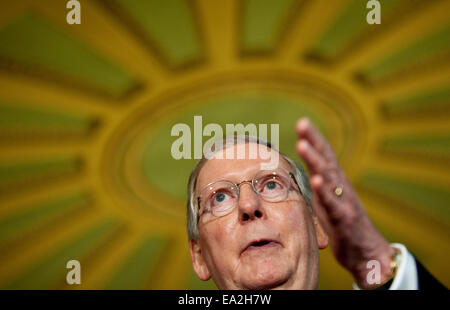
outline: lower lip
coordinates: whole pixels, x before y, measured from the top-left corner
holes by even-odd
[[[280,244],[276,242],[270,242],[266,244],[261,246],[251,246],[247,248],[244,252],[251,252],[260,250],[264,250],[279,247],[280,245]]]

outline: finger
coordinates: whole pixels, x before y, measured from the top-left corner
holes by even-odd
[[[324,179],[325,183],[332,185],[339,183],[340,175],[340,169],[336,162],[329,162],[309,144],[306,140],[302,139],[297,142],[296,148],[298,153],[304,160],[311,174],[320,174]]]
[[[323,136],[312,123],[308,118],[301,118],[296,125],[296,130],[299,137],[302,138],[307,139],[312,146],[320,153],[322,153],[327,160],[335,160],[334,152],[331,146]]]
[[[297,142],[296,147],[297,152],[304,160],[309,169],[310,173],[321,173],[325,170],[326,166],[326,162],[322,155],[317,152],[306,140],[302,139]]]
[[[342,197],[337,197],[334,193],[332,188],[325,183],[323,177],[320,175],[313,175],[311,179],[311,185],[315,192],[316,192],[321,204],[324,208],[330,221],[333,223],[335,223],[342,219],[344,215],[344,210]]]

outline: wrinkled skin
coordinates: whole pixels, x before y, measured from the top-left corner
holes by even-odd
[[[313,289],[317,288],[319,269],[319,250],[327,247],[330,236],[332,250],[336,258],[354,277],[359,286],[364,288],[369,286],[365,282],[367,271],[366,264],[368,260],[377,259],[381,262],[382,282],[389,274],[389,262],[393,251],[387,242],[370,221],[345,174],[339,166],[332,148],[308,119],[300,119],[296,126],[296,131],[299,137],[296,147],[297,152],[304,160],[309,170],[314,197],[313,202],[314,213],[310,212],[299,191],[293,188],[285,201],[274,203],[264,201],[253,190],[249,183],[243,183],[240,187],[240,196],[238,202],[232,212],[222,217],[207,220],[207,216],[199,217],[199,239],[190,241],[190,250],[194,270],[200,279],[205,280],[212,278],[220,289]],[[209,183],[221,179],[229,180],[235,183],[252,179],[263,163],[268,161],[259,157],[255,159],[220,159],[215,156],[204,165],[199,174],[195,196]],[[268,239],[272,241],[270,245],[252,250],[245,250],[250,242],[262,239]],[[293,170],[281,156],[277,166],[292,172]],[[333,192],[338,184],[344,186],[343,196],[337,197]],[[266,152],[276,152],[268,148]]]
[[[297,121],[296,130],[299,140],[296,146],[297,153],[302,157],[308,168],[314,196],[313,203],[314,210],[326,232],[330,238],[330,242],[333,253],[338,262],[352,274],[359,287],[364,288],[370,287],[366,280],[369,270],[366,263],[370,260],[377,260],[380,264],[381,270],[381,284],[390,276],[390,261],[394,251],[388,242],[375,227],[370,220],[347,177],[339,165],[334,152],[331,146],[315,127],[306,117]],[[337,185],[342,185],[344,189],[342,194],[339,198],[333,193]]]

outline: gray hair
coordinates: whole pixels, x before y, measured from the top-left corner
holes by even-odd
[[[235,135],[223,139],[220,144],[213,143],[211,150],[214,153],[229,146],[235,145],[239,143],[254,143],[267,146],[269,148],[278,152],[295,171],[295,179],[301,191],[303,198],[312,214],[312,193],[308,177],[305,171],[301,165],[276,149],[268,142],[256,137],[244,135]],[[189,178],[188,187],[187,212],[187,231],[189,240],[197,239],[199,237],[198,224],[198,210],[195,198],[195,194],[197,179],[201,169],[208,160],[204,153],[202,157],[197,163],[191,173]],[[219,148],[214,149],[215,145],[219,145]]]

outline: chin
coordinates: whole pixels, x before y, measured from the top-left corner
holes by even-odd
[[[268,265],[260,266],[251,268],[251,270],[245,277],[243,283],[245,287],[252,290],[269,289],[273,289],[282,285],[287,282],[290,277],[290,272],[285,268],[279,268],[279,266],[275,267],[271,265],[267,264]]]

